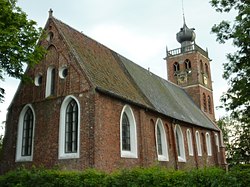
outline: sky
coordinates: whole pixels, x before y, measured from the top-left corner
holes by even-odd
[[[69,1],[61,0],[28,0],[18,0],[18,6],[27,14],[29,19],[36,21],[38,26],[43,28],[48,18],[48,12],[50,8],[53,10],[53,16],[81,32],[129,59],[159,76],[167,80],[166,62],[162,59],[166,56],[166,45],[169,50],[179,48],[180,46],[176,39],[176,34],[183,25],[183,12],[184,12],[186,23],[189,28],[195,28],[196,38],[196,43],[205,50],[208,49],[208,53],[211,60],[211,68],[213,87],[214,105],[219,107],[220,103],[219,98],[228,88],[227,82],[222,78],[223,70],[223,65],[226,61],[226,54],[234,51],[233,46],[229,43],[222,45],[217,42],[215,34],[211,34],[211,29],[214,24],[218,24],[222,20],[233,20],[235,15],[231,14],[221,14],[216,12],[214,8],[209,4],[209,0],[111,0],[73,0]],[[4,103],[0,103],[0,134],[3,133],[3,121],[5,121],[7,109],[10,104],[19,84],[18,80],[6,77],[5,82],[0,82],[1,85],[6,91]],[[217,120],[225,114],[225,111],[221,109],[215,111]]]

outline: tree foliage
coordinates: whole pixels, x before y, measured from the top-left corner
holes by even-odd
[[[24,76],[23,64],[27,64],[28,66],[32,66],[41,60],[43,56],[44,51],[42,47],[36,45],[42,31],[40,28],[36,28],[36,22],[28,19],[26,14],[20,8],[16,6],[16,0],[0,0],[0,55],[0,80],[3,81],[5,75],[24,80],[28,78]],[[0,101],[2,101],[4,96],[4,89],[0,87]]]
[[[221,100],[226,109],[227,110],[232,112],[233,118],[237,119],[245,124],[250,124],[250,58],[250,0],[211,0],[211,5],[219,12],[223,13],[227,13],[231,11],[236,11],[237,14],[234,21],[232,22],[225,20],[218,24],[213,26],[212,31],[214,33],[217,35],[217,39],[220,43],[224,43],[228,41],[233,43],[237,50],[233,53],[227,55],[228,62],[224,63],[224,73],[223,77],[229,82],[230,87],[227,91],[227,93],[222,96]]]
[[[230,166],[236,165],[244,163],[245,164],[250,164],[250,143],[249,139],[250,135],[250,129],[245,125],[247,124],[238,121],[228,116],[221,118],[217,123],[221,130],[222,130],[223,136],[223,140],[226,147],[226,153],[227,161]]]

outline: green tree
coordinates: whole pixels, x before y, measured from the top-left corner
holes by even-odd
[[[245,124],[234,119],[228,116],[222,118],[220,118],[217,123],[221,130],[222,130],[224,143],[226,147],[226,155],[228,164],[232,166],[232,165],[236,165],[242,163],[249,164],[250,162],[250,140],[249,142],[250,132],[248,127],[247,129],[246,124]]]
[[[236,12],[236,16],[234,22],[225,20],[213,26],[212,31],[214,33],[217,35],[217,39],[220,43],[231,42],[236,48],[235,52],[227,55],[228,62],[224,63],[224,72],[223,76],[229,83],[230,87],[227,91],[221,98],[225,109],[231,112],[233,117],[238,120],[244,124],[250,124],[250,58],[250,0],[211,0],[210,2],[213,7],[219,12],[224,13],[228,13],[232,11]]]
[[[24,64],[27,64],[28,66],[32,66],[37,63],[43,58],[44,50],[40,45],[36,45],[38,40],[41,35],[42,31],[41,29],[36,27],[36,22],[28,19],[26,14],[18,7],[16,5],[17,0],[0,0],[0,63],[0,81],[4,81],[4,76],[8,76],[24,80],[27,80],[27,78],[24,74]],[[0,102],[2,102],[4,97],[4,88],[0,88]]]

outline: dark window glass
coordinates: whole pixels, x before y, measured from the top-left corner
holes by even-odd
[[[77,152],[77,148],[78,130],[78,108],[77,104],[75,100],[72,100],[68,105],[66,111],[66,118],[65,123],[66,121],[65,128],[65,153],[73,153]]]
[[[187,69],[191,69],[191,64],[190,60],[186,59],[185,62],[185,68]]]
[[[68,69],[64,68],[66,69],[63,69],[62,74],[63,77],[65,78],[68,74]]]
[[[161,137],[161,132],[158,124],[157,126],[157,142],[158,150],[158,154],[161,155],[163,154],[162,145],[162,137],[161,139],[162,135]]]
[[[55,78],[56,74],[55,69],[54,67],[51,71],[51,95],[55,95]]]
[[[21,155],[24,156],[31,156],[32,149],[32,145],[33,129],[33,114],[30,108],[26,111],[26,112],[24,116],[23,125],[22,143],[22,150]]]
[[[180,68],[179,63],[175,62],[173,66],[174,68],[174,72],[176,72],[180,70]]]
[[[131,151],[130,136],[130,125],[128,117],[126,113],[124,111],[122,118],[122,150],[129,151]]]

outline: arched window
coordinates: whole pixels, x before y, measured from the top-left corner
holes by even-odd
[[[201,145],[200,135],[198,131],[196,131],[195,135],[196,139],[196,143],[198,156],[202,156],[202,152]]]
[[[16,157],[16,161],[32,161],[33,157],[33,148],[34,138],[35,118],[34,111],[31,105],[26,105],[21,112],[19,118],[18,129],[17,142]]]
[[[77,100],[74,96],[67,96],[64,100],[61,107],[60,114],[60,119],[59,140],[59,159],[72,158],[79,158],[79,154],[80,126],[80,106]]]
[[[192,136],[191,132],[188,128],[186,132],[187,134],[187,139],[188,147],[189,155],[192,156],[193,156],[193,151]]]
[[[184,63],[185,63],[185,68],[186,70],[190,70],[191,68],[191,61],[188,59],[186,59]]]
[[[218,135],[219,134],[215,133],[215,142],[217,147],[217,151],[220,152],[219,144],[219,140]]]
[[[209,113],[213,113],[212,112],[211,99],[209,95],[208,96],[208,109]]]
[[[207,107],[206,96],[204,92],[203,95],[203,105],[204,111],[207,111]]]
[[[55,85],[56,71],[54,67],[49,67],[47,71],[46,89],[45,97],[52,96],[50,95],[55,95]]]
[[[211,156],[212,155],[211,142],[210,135],[207,131],[206,136],[206,144],[207,152],[208,156]]]
[[[168,149],[166,135],[162,121],[159,119],[157,119],[156,126],[155,125],[156,139],[157,150],[158,160],[161,161],[168,161],[169,159],[168,153]]]
[[[180,162],[184,162],[186,161],[185,152],[184,144],[184,140],[181,128],[179,125],[176,125],[175,128],[175,132],[176,146],[178,157],[178,161]]]
[[[207,63],[205,63],[205,71],[207,75],[208,78],[209,76],[209,69]]]
[[[178,62],[175,62],[173,65],[174,69],[174,73],[178,72],[179,70],[180,72],[180,66]]]
[[[200,72],[203,73],[204,71],[203,67],[203,63],[201,59],[200,62]]]
[[[121,113],[120,122],[120,141],[121,153],[121,157],[133,158],[137,158],[137,141],[136,124],[135,120],[134,115],[131,108],[127,105],[125,105]]]

